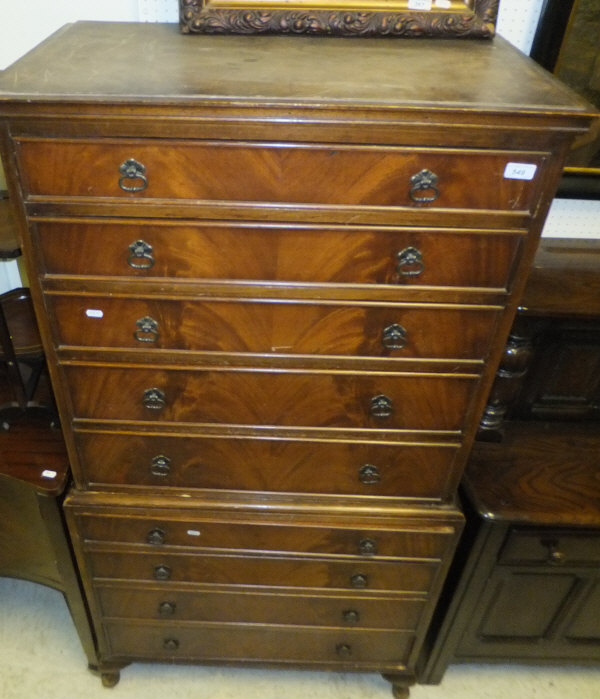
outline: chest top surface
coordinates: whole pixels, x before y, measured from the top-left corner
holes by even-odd
[[[175,24],[80,22],[64,27],[4,72],[0,79],[0,114],[8,103],[72,102],[156,104],[268,104],[417,109],[503,113],[540,113],[580,117],[590,113],[589,105],[499,37],[492,41],[353,39],[309,37],[255,36],[182,36]]]

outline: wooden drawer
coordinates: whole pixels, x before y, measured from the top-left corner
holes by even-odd
[[[416,558],[442,559],[455,538],[455,527],[416,521],[399,523],[397,531],[367,523],[350,528],[335,522],[319,526],[315,523],[298,522],[298,517],[263,517],[257,523],[258,515],[228,519],[214,512],[203,514],[185,513],[178,517],[159,508],[152,516],[150,507],[140,510],[130,506],[109,514],[78,513],[78,527],[80,536],[87,542],[108,542],[147,545],[158,551],[169,550],[173,547],[201,550],[209,553],[213,550],[248,551],[319,554],[330,556],[360,556],[366,559],[373,557]]]
[[[209,301],[120,298],[104,296],[55,295],[46,295],[47,306],[57,321],[57,344],[74,346],[204,351],[208,352],[259,353],[278,355],[334,355],[371,357],[483,359],[487,354],[498,312],[488,309],[461,307],[370,305],[282,301],[224,300]]]
[[[129,580],[143,582],[163,581],[225,585],[298,588],[332,588],[346,590],[358,589],[415,592],[426,592],[431,588],[440,568],[440,561],[403,559],[388,561],[351,557],[336,560],[326,557],[259,555],[248,555],[157,552],[107,545],[95,544],[88,558],[92,576],[97,579]]]
[[[256,425],[334,427],[342,428],[365,427],[392,429],[424,429],[459,430],[465,422],[471,395],[476,383],[474,375],[360,374],[337,372],[323,373],[302,371],[139,368],[125,367],[105,368],[86,366],[64,366],[75,417],[81,418]]]
[[[587,531],[577,532],[551,528],[529,529],[514,528],[510,530],[505,543],[499,555],[499,563],[514,564],[540,564],[576,566],[585,565],[597,565],[600,561],[600,531]]]
[[[287,226],[208,222],[174,222],[138,221],[73,223],[68,221],[47,221],[35,223],[36,246],[41,253],[45,273],[53,275],[134,276],[145,278],[174,278],[187,279],[383,285],[449,287],[468,287],[505,289],[509,286],[513,263],[522,238],[516,233],[443,229],[372,228],[348,226],[342,228],[293,225]]]
[[[356,628],[391,628],[404,631],[416,629],[426,603],[425,598],[417,596],[389,597],[337,592],[326,595],[293,595],[246,590],[242,593],[225,588],[205,589],[200,593],[183,589],[174,585],[167,587],[108,584],[95,584],[95,590],[103,617],[117,619],[161,620],[165,622],[203,621],[208,622],[236,622],[246,624],[282,624],[308,626]]]
[[[117,432],[88,432],[77,429],[75,435],[88,485],[122,486],[131,485],[153,488],[199,488],[255,491],[319,493],[416,498],[439,500],[448,496],[455,483],[455,462],[458,445],[454,443],[396,443],[334,442],[286,439],[282,437],[265,438],[242,436],[214,437],[201,435],[173,436],[141,433],[124,435]]]
[[[251,143],[154,140],[152,144],[136,140],[21,140],[18,149],[27,194],[72,197],[137,197],[163,199],[186,199],[217,202],[270,203],[309,205],[446,208],[519,212],[532,212],[545,159],[544,153],[466,149],[425,149],[381,146],[315,145],[288,143]],[[507,165],[516,162],[538,167],[533,180],[511,179],[505,176]],[[418,189],[411,179],[428,170],[436,176],[435,188]],[[140,175],[129,178],[123,174],[122,166],[133,159]]]
[[[180,625],[175,624],[106,622],[104,626],[110,655],[114,657],[160,660],[232,661],[295,662],[318,665],[347,665],[352,668],[371,663],[379,667],[404,665],[407,661],[414,639],[413,633],[398,631],[370,631],[346,629],[325,629],[317,630],[304,627],[283,627],[264,625],[212,625],[208,624]]]

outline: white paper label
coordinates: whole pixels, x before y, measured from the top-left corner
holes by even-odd
[[[522,180],[532,180],[537,172],[537,165],[533,164],[511,162],[506,165],[504,173],[504,178]]]
[[[86,316],[92,318],[102,318],[103,316],[103,311],[99,309],[86,309]]]
[[[432,8],[432,0],[408,0],[408,9],[412,10],[425,11],[430,11]]]
[[[57,472],[52,470],[46,470],[42,471],[42,477],[48,479],[53,479],[57,477]]]
[[[441,9],[450,9],[451,7],[451,0],[435,0],[435,6]]]
[[[199,530],[188,530],[187,533],[189,536],[198,537],[202,534],[201,533]]]

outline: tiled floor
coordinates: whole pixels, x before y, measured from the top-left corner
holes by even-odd
[[[169,699],[391,699],[389,684],[377,675],[365,675],[200,667],[133,664],[123,671],[120,683],[113,689],[103,689],[99,680],[87,671],[85,659],[62,597],[58,592],[31,583],[0,578],[0,698],[6,699]],[[558,669],[476,666],[452,666],[440,686],[417,686],[411,690],[411,699],[598,699],[600,695],[600,658],[599,667],[592,669],[570,667]]]

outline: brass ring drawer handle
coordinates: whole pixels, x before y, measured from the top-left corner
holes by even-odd
[[[152,268],[155,262],[152,245],[143,240],[137,240],[130,244],[128,248],[129,252],[127,260],[129,266],[135,269],[148,269]]]
[[[143,402],[144,407],[150,410],[161,410],[165,408],[166,404],[166,397],[164,392],[157,388],[149,388],[144,391],[142,402]]]
[[[158,604],[158,612],[161,617],[174,616],[176,611],[176,606],[177,606],[175,602],[168,601],[164,601]]]
[[[352,649],[350,645],[345,643],[336,645],[336,654],[340,657],[350,657],[352,654]]]
[[[437,187],[439,179],[437,175],[428,169],[424,169],[409,178],[411,186],[409,194],[413,202],[421,204],[424,203],[431,203],[437,200],[441,193]]]
[[[171,460],[166,456],[161,454],[153,457],[151,461],[150,470],[152,475],[160,477],[165,477],[169,475],[171,468]]]
[[[408,277],[414,277],[419,276],[424,272],[425,266],[423,260],[423,254],[418,248],[410,246],[398,252],[396,256],[397,262],[396,271],[399,276]]]
[[[359,478],[360,482],[366,485],[373,485],[379,483],[381,480],[381,475],[379,470],[376,466],[369,464],[365,464],[359,468]]]
[[[391,417],[394,411],[393,401],[388,397],[382,394],[372,397],[370,403],[370,413],[374,418],[383,419]]]
[[[163,565],[159,565],[154,567],[153,574],[154,579],[161,581],[165,581],[170,579],[172,574],[170,567]]]
[[[365,589],[368,585],[368,576],[362,573],[358,573],[351,576],[350,580],[352,588],[359,589]]]
[[[163,646],[164,650],[175,651],[179,649],[180,643],[178,639],[172,638],[168,638],[163,640]]]
[[[360,619],[359,612],[353,609],[348,610],[343,610],[342,615],[343,621],[348,624],[352,624],[353,625],[358,623]]]
[[[146,175],[146,169],[143,164],[132,158],[123,162],[119,168],[120,177],[118,182],[120,187],[123,191],[136,193],[146,189],[148,185],[148,181]]]
[[[134,333],[134,337],[138,342],[149,343],[157,343],[160,337],[158,322],[150,316],[146,316],[136,321],[136,329]]]
[[[405,348],[408,341],[408,333],[404,327],[396,323],[394,323],[384,328],[382,332],[382,344],[385,349],[392,350],[399,350]]]
[[[166,532],[162,529],[157,527],[150,530],[147,535],[146,540],[148,544],[155,545],[163,545],[166,540]]]
[[[367,556],[373,556],[377,555],[378,549],[376,541],[370,538],[366,538],[360,540],[358,548],[360,555]]]

